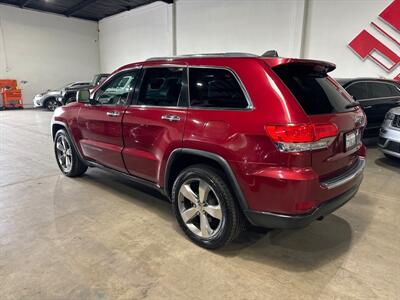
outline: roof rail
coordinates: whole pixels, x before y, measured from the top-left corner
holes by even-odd
[[[200,57],[198,58],[207,57],[259,57],[259,55],[252,54],[250,53],[232,52],[228,52],[226,53],[213,53],[195,54],[181,55],[177,56],[165,57],[155,57],[147,59],[146,61],[167,60],[179,59],[188,58],[195,58]]]

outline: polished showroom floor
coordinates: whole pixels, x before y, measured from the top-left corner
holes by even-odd
[[[357,196],[334,214],[301,230],[279,230],[267,232],[247,232],[225,249],[213,252],[197,247],[185,238],[176,224],[167,201],[154,192],[150,193],[130,182],[96,169],[90,169],[84,177],[72,180],[61,175],[54,160],[49,128],[51,112],[26,110],[22,111],[0,111],[0,299],[159,299],[377,299],[400,299],[400,163],[386,159],[375,147],[370,148],[364,182]]]

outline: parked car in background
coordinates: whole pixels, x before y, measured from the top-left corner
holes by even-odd
[[[326,74],[336,68],[334,64],[320,61],[259,56],[235,53],[231,54],[214,54],[151,59],[145,62],[130,64],[119,69],[102,84],[91,92],[83,90],[77,92],[77,102],[58,108],[53,115],[52,132],[56,161],[62,173],[70,177],[81,176],[90,166],[103,168],[161,191],[171,200],[175,216],[184,233],[193,241],[203,247],[210,248],[221,247],[236,237],[247,223],[268,228],[294,228],[304,226],[331,213],[343,205],[355,195],[362,180],[366,152],[360,138],[365,124],[365,114],[337,82]]]
[[[354,78],[352,79],[337,79],[337,80],[355,100],[359,102],[367,117],[367,125],[364,134],[364,138],[374,137],[378,137],[379,133],[379,130],[387,112],[392,108],[400,105],[400,82],[391,80],[371,78]]]
[[[96,74],[91,82],[85,84],[87,85],[83,86],[77,86],[67,87],[63,89],[62,88],[61,95],[57,97],[57,100],[60,105],[65,105],[69,103],[77,101],[76,100],[76,92],[81,89],[88,89],[90,90],[96,87],[104,81],[109,75],[110,74]]]
[[[400,158],[400,107],[391,109],[387,114],[381,128],[379,138],[378,145],[385,155],[390,158]]]
[[[90,86],[90,82],[74,82],[76,83],[71,83],[64,87],[58,90],[49,90],[45,92],[36,95],[33,99],[34,107],[37,108],[45,108],[49,110],[49,111],[53,111],[60,105],[57,101],[57,98],[61,96],[62,95],[62,91],[66,89],[73,88],[77,89],[84,88]]]

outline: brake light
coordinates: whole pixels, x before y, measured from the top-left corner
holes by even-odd
[[[314,139],[314,130],[312,126],[307,124],[302,125],[273,125],[265,126],[268,135],[276,142],[312,142]]]
[[[282,152],[299,152],[320,149],[328,147],[336,137],[338,133],[338,129],[335,124],[329,123],[331,124],[298,124],[276,125],[266,125],[265,128],[267,134],[275,143],[278,149]]]
[[[338,129],[337,126],[331,123],[332,124],[314,124],[315,136],[315,138],[317,141],[322,139],[332,137],[336,137],[338,133]]]

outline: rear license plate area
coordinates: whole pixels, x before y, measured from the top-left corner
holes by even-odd
[[[355,129],[357,130],[354,130],[345,134],[345,148],[346,152],[351,150],[357,147],[361,141],[361,132],[359,129]]]

